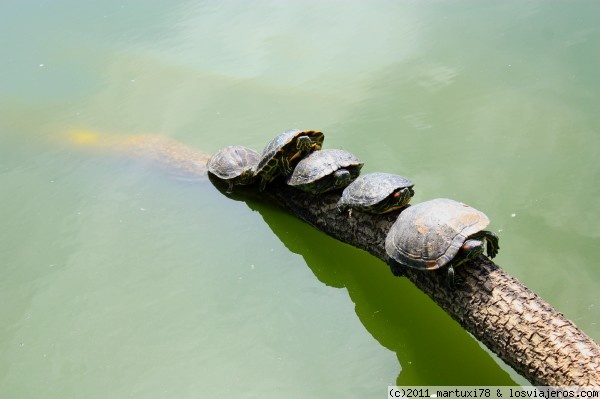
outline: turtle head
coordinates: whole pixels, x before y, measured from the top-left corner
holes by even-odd
[[[392,202],[396,204],[393,207],[393,209],[398,209],[403,207],[408,204],[410,200],[414,194],[414,190],[410,187],[406,187],[396,190],[392,195]]]
[[[334,179],[334,183],[333,183],[335,188],[340,188],[345,187],[350,183],[352,178],[351,174],[348,170],[344,169],[340,169],[336,171],[335,171],[333,175]]]
[[[312,139],[311,141],[310,137],[305,135],[306,136],[299,136],[296,141],[296,148],[300,151],[307,151],[311,148],[312,144]]]
[[[240,175],[238,179],[239,179],[239,184],[243,185],[247,184],[251,184],[255,179],[255,170],[254,166],[244,170]]]
[[[476,239],[467,239],[461,247],[458,256],[461,258],[458,264],[455,264],[455,266],[459,264],[476,258],[481,254],[483,254],[484,250],[484,241]]]

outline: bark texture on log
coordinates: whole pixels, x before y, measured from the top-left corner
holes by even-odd
[[[393,274],[405,276],[430,297],[464,328],[534,385],[543,386],[600,386],[600,347],[560,313],[516,279],[510,276],[485,256],[480,256],[477,260],[458,268],[455,273],[464,281],[455,287],[448,287],[445,270],[430,272],[404,268],[391,267]],[[397,217],[398,211],[385,215],[370,215],[354,211],[351,216],[338,214],[335,207],[340,195],[334,194],[314,196],[281,184],[276,184],[267,189],[268,195],[303,220],[336,239],[362,249],[387,262],[384,244],[387,232]]]

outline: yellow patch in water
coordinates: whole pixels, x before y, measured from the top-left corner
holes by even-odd
[[[76,144],[81,145],[97,145],[98,139],[99,138],[98,134],[92,131],[81,129],[74,129],[69,132],[69,136],[70,140]]]

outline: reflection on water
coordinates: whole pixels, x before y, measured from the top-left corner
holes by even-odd
[[[325,3],[154,1],[135,4],[110,1],[92,4],[64,0],[52,2],[2,2],[0,21],[7,32],[0,72],[0,216],[4,227],[0,233],[0,313],[5,326],[0,332],[0,397],[85,397],[224,396],[242,386],[255,396],[330,397],[337,393],[364,398],[379,395],[388,384],[510,383],[511,377],[472,338],[405,281],[393,278],[380,262],[328,238],[268,205],[232,201],[221,195],[203,178],[169,179],[178,164],[161,164],[161,154],[186,153],[199,159],[229,143],[261,149],[271,137],[289,128],[313,128],[326,132],[325,148],[347,148],[365,161],[364,171],[396,172],[415,180],[415,202],[443,196],[462,200],[486,212],[504,244],[496,262],[536,291],[594,338],[600,339],[598,298],[600,219],[599,127],[598,2],[584,1],[573,4],[538,2],[381,2]],[[64,136],[78,128],[79,140],[98,149],[97,132],[123,150],[114,155],[65,144]],[[470,361],[455,368],[458,356]],[[139,154],[154,154],[140,163]],[[191,174],[203,174],[201,163]]]

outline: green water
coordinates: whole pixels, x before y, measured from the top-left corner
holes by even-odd
[[[387,385],[506,385],[525,382],[492,355],[409,282],[393,277],[384,263],[324,235],[292,217],[263,203],[228,200],[203,179],[184,179],[131,158],[75,147],[64,139],[69,131],[80,129],[125,138],[135,134],[161,135],[209,152],[234,143],[261,149],[273,135],[292,127],[321,129],[326,133],[325,147],[350,149],[366,162],[363,170],[401,173],[416,182],[414,203],[440,196],[462,200],[488,213],[502,243],[496,262],[556,307],[594,339],[600,341],[600,204],[600,79],[600,4],[594,1],[564,2],[270,2],[81,2],[65,1],[1,2],[0,131],[0,398],[102,398],[295,397],[384,397]]]

